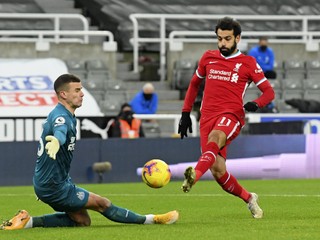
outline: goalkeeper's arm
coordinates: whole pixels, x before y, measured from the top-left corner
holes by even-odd
[[[56,155],[60,148],[60,144],[61,146],[66,140],[66,136],[63,132],[59,131],[56,131],[54,134],[54,136],[50,135],[46,136],[45,140],[47,141],[45,148],[49,157],[53,159],[54,160],[56,159]]]

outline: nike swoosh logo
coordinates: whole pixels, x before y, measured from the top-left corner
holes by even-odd
[[[217,61],[209,61],[209,64],[213,64],[218,62]]]

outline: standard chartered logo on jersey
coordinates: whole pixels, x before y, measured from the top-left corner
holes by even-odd
[[[75,147],[75,142],[76,138],[75,137],[71,137],[70,142],[68,146],[68,151],[74,151]]]

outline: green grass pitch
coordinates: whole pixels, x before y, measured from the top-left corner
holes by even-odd
[[[121,224],[112,222],[97,213],[90,211],[92,222],[91,227],[81,228],[38,228],[15,231],[0,231],[0,240],[33,240],[37,239],[62,240],[70,239],[85,240],[119,239],[124,240],[128,239],[133,240],[139,239],[154,240],[193,240],[212,239],[219,240],[238,239],[249,240],[253,239],[268,240],[320,239],[320,179],[310,179],[308,180],[243,180],[239,182],[249,190],[259,194],[260,204],[265,214],[263,219],[253,219],[244,202],[240,199],[224,192],[216,182],[210,181],[201,181],[196,184],[190,193],[186,194],[182,193],[180,189],[181,181],[172,181],[162,189],[151,189],[143,183],[111,184],[100,184],[80,185],[88,190],[109,198],[115,204],[142,214],[161,213],[176,209],[180,212],[180,220],[174,225],[141,225]],[[32,216],[45,214],[54,212],[51,208],[36,199],[32,186],[26,187],[0,187],[0,220],[10,219],[19,209],[27,209]]]

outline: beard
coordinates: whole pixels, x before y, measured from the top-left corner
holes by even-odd
[[[226,57],[230,56],[235,50],[237,48],[237,44],[234,40],[234,43],[232,47],[230,48],[222,47],[220,48],[219,46],[219,50],[222,55]]]

